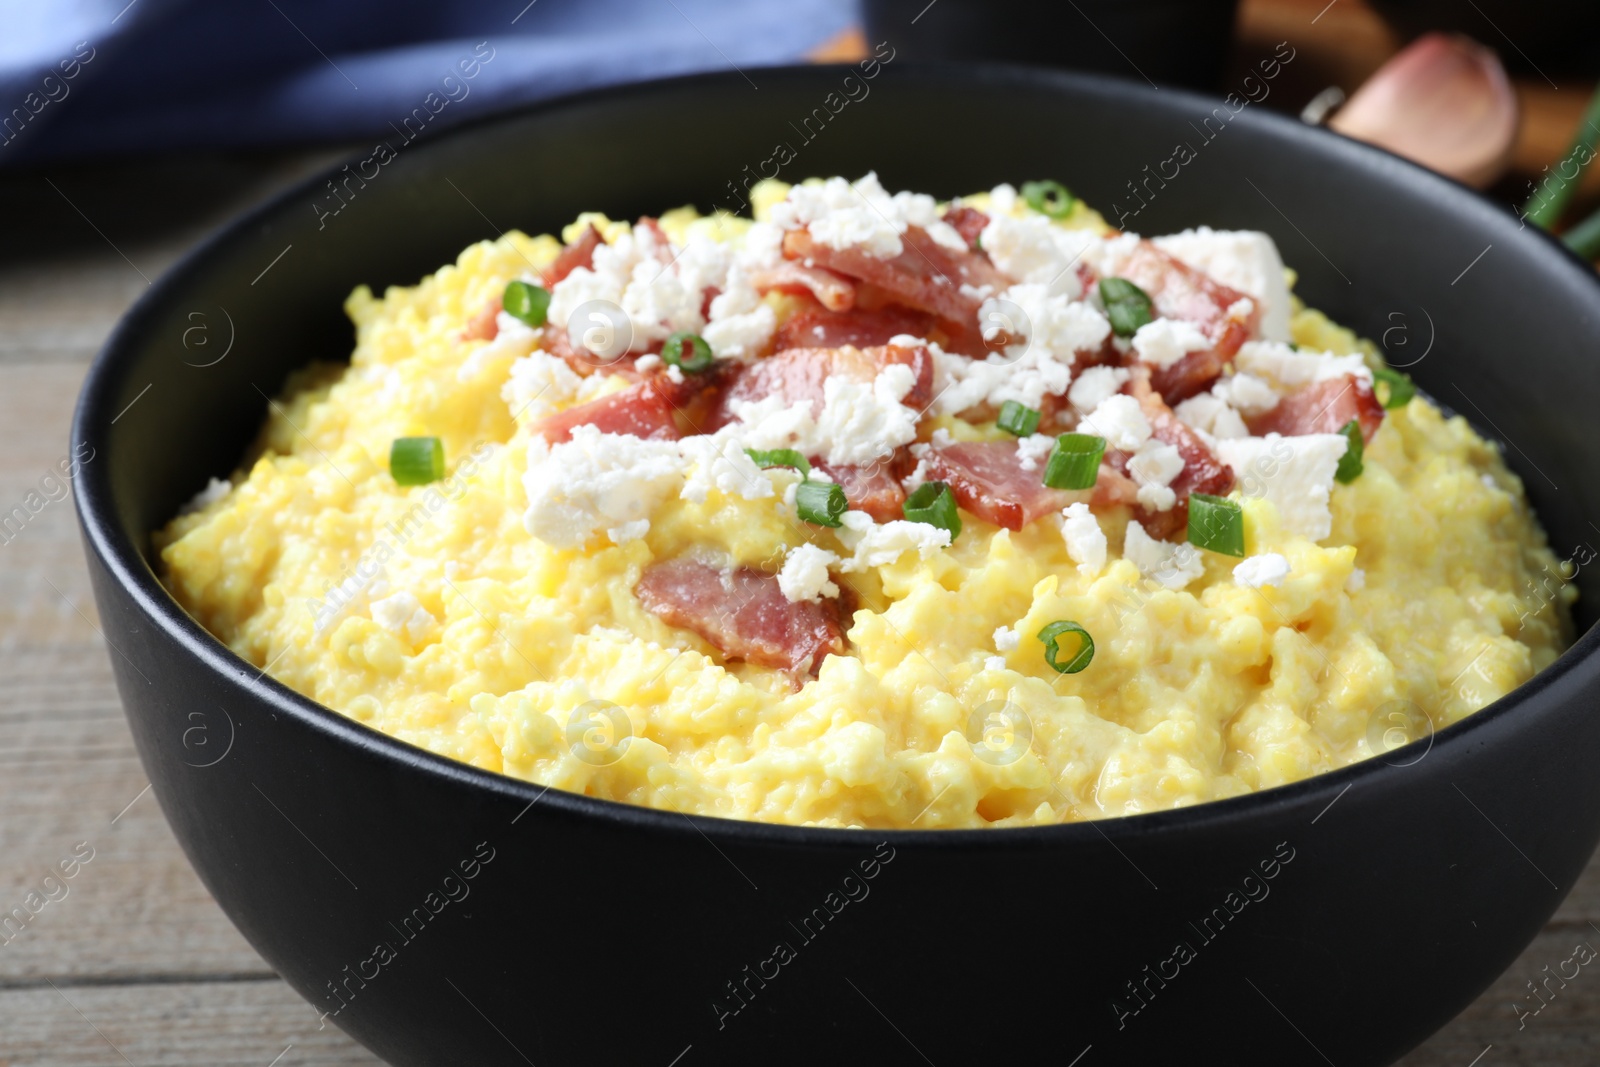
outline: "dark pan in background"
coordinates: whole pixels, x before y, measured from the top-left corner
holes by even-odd
[[[1590,0],[1370,0],[1373,7],[1408,38],[1432,31],[1460,32],[1496,49],[1508,68],[1526,74],[1557,76],[1566,75],[1590,81],[1600,69],[1600,4]]]
[[[954,60],[1018,62],[1147,79],[1156,84],[1209,90],[1216,88],[1228,59],[1237,0],[934,0],[862,0],[864,27],[868,42],[892,41],[903,57],[917,62]]]

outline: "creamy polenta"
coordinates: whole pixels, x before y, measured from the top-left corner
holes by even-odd
[[[757,187],[757,221],[678,210],[632,226],[593,214],[556,237],[513,234],[474,245],[419,285],[349,296],[357,340],[349,366],[314,366],[289,379],[247,464],[155,534],[167,584],[180,603],[237,654],[313,700],[394,737],[481,768],[588,795],[690,813],[827,827],[948,828],[1057,823],[1174,808],[1281,785],[1367,758],[1460,720],[1548,667],[1569,640],[1570,586],[1548,592],[1560,568],[1499,449],[1386,370],[1373,347],[1296,301],[1269,237],[1201,229],[1148,241],[1115,232],[1058,186],[1005,187],[949,205],[883,190],[873,178]],[[438,439],[444,474],[402,474],[395,440]]]

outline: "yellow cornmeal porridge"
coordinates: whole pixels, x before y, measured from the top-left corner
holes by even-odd
[[[791,489],[802,477],[784,466],[762,471],[771,493],[749,495],[726,480],[649,498],[645,526],[553,531],[530,507],[529,468],[559,453],[535,432],[557,409],[624,392],[632,380],[601,370],[575,387],[535,357],[549,336],[502,323],[495,340],[464,339],[463,331],[515,278],[539,279],[563,247],[554,237],[513,234],[475,245],[416,287],[354,291],[346,305],[358,333],[350,367],[314,367],[290,379],[247,466],[156,535],[168,585],[181,604],[239,655],[314,700],[398,738],[485,769],[599,797],[693,813],[796,824],[920,828],[1004,826],[1090,819],[1178,807],[1296,781],[1391,748],[1409,705],[1440,729],[1509,692],[1552,662],[1569,639],[1568,588],[1552,601],[1538,592],[1560,568],[1498,449],[1420,396],[1385,413],[1353,482],[1330,484],[1331,532],[1315,539],[1244,476],[1230,494],[1242,509],[1250,570],[1236,557],[1199,549],[1181,577],[1122,558],[1135,505],[1157,522],[1164,493],[1090,510],[1110,549],[1102,563],[1065,533],[1061,511],[1009,531],[961,510],[962,530],[947,547],[918,543],[865,560],[851,531],[800,521]],[[648,609],[634,590],[650,564],[701,552],[773,575],[807,543],[845,591],[846,651],[821,657],[815,677],[726,657],[713,641]],[[630,270],[679,272],[706,241],[751,242],[749,220],[699,218],[685,208],[659,220],[680,262]],[[1296,302],[1286,321],[1299,353],[1355,354],[1380,367],[1372,347]],[[449,469],[434,485],[399,486],[388,469],[392,441],[409,435],[440,438]],[[980,398],[973,420],[935,410],[916,423],[914,453],[931,442],[1012,440]],[[820,300],[773,289],[741,307],[745,361],[758,357],[759,337]],[[1076,674],[1053,671],[1035,634],[1055,620],[1073,620],[1094,636],[1093,662]],[[990,215],[981,245],[1000,264],[1005,226],[1042,216],[1006,187],[964,202]],[[825,236],[830,216],[817,207],[783,216],[789,186],[759,187],[758,211]],[[1111,232],[1080,204],[1050,227],[1095,236]],[[1087,284],[1056,301],[1092,325],[1102,306]],[[563,235],[576,243],[591,221],[614,247],[631,227],[589,215]],[[925,212],[875,205],[893,226],[935,229]],[[508,387],[519,359],[544,369],[544,389]],[[593,285],[599,266],[555,284],[551,322],[575,279]],[[935,387],[963,372],[939,354]],[[826,608],[822,574],[801,591]],[[1219,396],[1244,397],[1234,366]],[[1143,355],[1107,339],[1137,373]],[[631,297],[620,302],[640,322],[650,315]],[[1066,387],[1045,390],[1067,409]]]

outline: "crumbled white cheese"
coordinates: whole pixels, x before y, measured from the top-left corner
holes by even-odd
[[[929,461],[928,457],[932,446],[922,443],[910,445],[910,452],[917,462],[911,473],[901,480],[901,485],[909,495],[930,479]]]
[[[1128,460],[1128,470],[1138,485],[1137,498],[1140,504],[1157,511],[1171,510],[1176,501],[1175,493],[1169,486],[1186,465],[1177,447],[1152,437],[1142,443]]]
[[[542,331],[528,326],[525,322],[502,310],[496,315],[497,331],[494,339],[474,350],[457,369],[457,380],[461,382],[472,381],[492,360],[508,355],[517,357],[526,355],[542,335]]]
[[[1243,497],[1263,497],[1275,506],[1285,531],[1317,542],[1327,537],[1331,530],[1330,494],[1338,464],[1350,442],[1341,434],[1315,434],[1286,437],[1274,433],[1262,438],[1255,437],[1217,441],[1218,456],[1234,470]]]
[[[1017,443],[1018,462],[1021,469],[1030,471],[1038,468],[1040,462],[1046,458],[1055,446],[1057,440],[1054,436],[1038,433],[1019,439]]]
[[[1158,368],[1169,367],[1191,352],[1204,350],[1211,347],[1211,341],[1193,324],[1176,319],[1158,318],[1140,327],[1132,338],[1132,346],[1139,359]]]
[[[1088,247],[1101,241],[1098,236],[1087,230],[1070,230],[1054,224],[1049,218],[1035,213],[1018,218],[996,211],[980,236],[980,244],[998,270],[1019,283],[1031,283],[1046,287],[1049,293],[1075,300],[1082,294],[1082,286],[1075,267],[1083,258]]]
[[[1106,537],[1096,517],[1086,503],[1076,502],[1067,506],[1062,513],[1063,520],[1062,531],[1069,557],[1077,564],[1081,573],[1090,576],[1097,574],[1105,565],[1108,545]]]
[[[1252,416],[1266,413],[1276,407],[1281,398],[1270,382],[1247,371],[1240,371],[1216,382],[1211,391],[1213,395],[1243,415]]]
[[[1220,231],[1200,227],[1169,236],[1155,238],[1153,243],[1186,264],[1209,275],[1214,279],[1255,299],[1261,307],[1261,336],[1269,340],[1286,341],[1290,338],[1291,301],[1283,262],[1271,237],[1264,233],[1252,231]]]
[[[1014,366],[1026,351],[1040,346],[1051,356],[1069,361],[1077,352],[1099,348],[1111,331],[1107,318],[1085,302],[1068,300],[1064,295],[1051,293],[1043,284],[1026,283],[1012,286],[980,307],[979,319],[985,338],[992,339],[1002,330],[1014,339],[1003,355]],[[1020,335],[1021,343],[1014,343]]]
[[[501,309],[496,315],[496,335],[490,346],[497,343],[506,342],[516,345],[530,344],[540,336],[540,329],[530,326],[523,320]],[[538,280],[525,275],[521,280],[536,284]]]
[[[605,530],[607,536],[615,545],[621,545],[643,538],[648,532],[651,522],[647,519],[636,519]]]
[[[1123,556],[1137,567],[1143,575],[1170,590],[1180,590],[1204,573],[1204,565],[1198,549],[1189,543],[1175,544],[1150,538],[1140,523],[1136,520],[1129,522],[1125,536]]]
[[[1117,393],[1131,375],[1126,368],[1097,365],[1086,368],[1074,381],[1068,393],[1069,400],[1081,415],[1090,413],[1103,401]]]
[[[752,360],[766,347],[776,329],[776,315],[772,307],[763,302],[758,292],[748,283],[742,266],[736,263],[727,273],[726,288],[715,297],[710,306],[710,318],[701,335],[718,357]]]
[[[539,437],[529,443],[528,468],[522,480],[529,504],[522,521],[530,534],[559,549],[580,549],[603,531],[617,543],[638,538],[647,531],[653,510],[683,485],[686,466],[677,442],[644,440],[633,436],[605,434],[590,425],[575,426],[570,441],[550,447]]]
[[[817,421],[817,432],[829,461],[840,464],[861,464],[890,453],[900,446],[915,440],[920,414],[900,403],[915,387],[916,376],[911,367],[897,363],[884,367],[869,386],[830,377],[824,384],[825,396],[823,410]]]
[[[1248,557],[1234,567],[1233,572],[1234,579],[1239,585],[1251,588],[1259,588],[1265,586],[1279,587],[1290,572],[1290,566],[1286,557],[1278,553],[1266,553]]]
[[[1239,414],[1224,400],[1213,392],[1197,395],[1181,402],[1174,409],[1174,414],[1189,427],[1212,438],[1234,438],[1250,436],[1249,431]]]
[[[915,440],[920,413],[900,403],[915,385],[915,372],[904,364],[890,364],[869,384],[834,376],[825,380],[822,413],[814,418],[810,401],[786,406],[781,397],[770,396],[758,401],[733,401],[730,406],[741,424],[738,431],[746,446],[759,449],[794,448],[809,456],[820,455],[831,464],[860,465],[882,457]]]
[[[1051,295],[1043,284],[1020,284],[982,303],[978,318],[985,337],[992,341],[1003,333],[1010,341],[1002,351],[992,352],[980,360],[936,352],[935,361],[945,383],[938,397],[939,411],[953,415],[984,403],[996,408],[1009,399],[1039,409],[1045,397],[1065,395],[1072,381],[1072,369],[1078,352],[1098,349],[1111,331],[1104,315],[1085,303],[1069,301],[1064,295]]]
[[[839,556],[830,551],[808,543],[794,547],[788,552],[778,577],[781,593],[792,602],[816,602],[824,596],[837,597],[840,591],[838,585],[831,580],[829,567],[840,562]]]
[[[1151,427],[1137,399],[1124,394],[1116,394],[1105,399],[1090,413],[1083,418],[1079,427],[1089,433],[1105,438],[1108,447],[1132,453],[1151,436]]]
[[[1101,277],[1120,276],[1128,259],[1139,246],[1141,239],[1137,233],[1125,232],[1087,246],[1082,259]]]
[[[777,267],[783,262],[782,245],[784,237],[783,228],[769,221],[758,221],[747,227],[742,236],[736,239],[735,261],[738,266],[748,272]]]
[[[793,186],[786,199],[769,210],[769,221],[787,230],[805,226],[814,242],[836,249],[859,248],[879,258],[894,258],[905,250],[901,237],[909,226],[922,227],[935,242],[957,251],[967,251],[967,242],[940,216],[936,200],[925,194],[902,192],[890,196],[871,172],[853,184],[836,177],[821,183]]]
[[[195,513],[224,498],[231,491],[232,486],[229,480],[214,478],[208,480],[207,486],[190,499],[180,510],[179,515],[185,515]]]
[[[1285,392],[1292,392],[1304,386],[1329,379],[1352,375],[1370,380],[1371,373],[1360,354],[1338,356],[1324,352],[1296,351],[1286,344],[1271,342],[1246,342],[1235,355],[1234,363],[1237,370],[1270,380]]]
[[[650,227],[637,227],[594,250],[591,267],[579,267],[552,288],[547,322],[565,328],[575,346],[588,349],[599,362],[617,358],[628,351],[641,351],[677,331],[700,332],[705,322],[701,312],[706,287],[726,287],[731,250],[707,236],[697,235],[681,248],[661,244]]]
[[[771,480],[765,472],[753,462],[742,443],[733,435],[720,433],[716,435],[697,435],[682,439],[679,444],[682,455],[691,465],[681,493],[682,498],[695,503],[704,503],[712,488],[729,497],[737,496],[747,500],[769,498],[775,495]]]
[[[1020,635],[1016,629],[1012,627],[1001,626],[995,629],[993,636],[994,644],[998,652],[1005,653],[1016,650],[1020,643]]]
[[[924,560],[952,543],[949,531],[926,523],[897,520],[878,525],[865,512],[847,511],[842,517],[843,526],[836,532],[839,539],[853,554],[840,568],[843,572],[855,572],[892,564],[906,551],[916,551]]]
[[[647,374],[657,369],[663,365],[661,357],[655,354],[646,354],[638,358],[635,362],[635,370],[641,374]]]
[[[991,189],[988,215],[992,217],[1003,215],[1009,216],[1014,214],[1017,209],[1018,193],[1014,186],[1007,183],[1002,183]]]
[[[1366,572],[1361,568],[1353,568],[1345,583],[1345,587],[1348,592],[1353,593],[1360,591],[1365,588],[1366,580]]]
[[[592,399],[595,392],[605,384],[605,375],[592,375],[588,378],[580,377],[562,360],[541,350],[535,350],[511,363],[509,380],[502,386],[502,396],[514,416],[537,420],[583,399]]]
[[[1007,665],[1005,659],[1000,656],[991,656],[985,658],[984,665],[985,669],[991,671],[997,671],[1006,669]]]
[[[369,603],[369,610],[372,620],[390,631],[405,637],[414,644],[423,642],[437,625],[437,619],[423,607],[414,595],[403,591]]]

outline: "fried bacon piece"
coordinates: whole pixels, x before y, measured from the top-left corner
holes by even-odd
[[[784,238],[784,254],[809,266],[819,266],[870,284],[896,303],[937,316],[953,341],[981,346],[977,319],[984,295],[1000,293],[1009,283],[984,254],[970,250],[957,251],[935,242],[922,228],[912,226],[901,235],[903,251],[893,258],[880,258],[857,246],[839,250],[815,241],[805,229],[790,231]]]
[[[1353,419],[1360,425],[1364,441],[1369,443],[1384,419],[1384,410],[1375,395],[1370,380],[1349,374],[1316,382],[1285,397],[1270,411],[1245,419],[1253,435],[1262,436],[1274,432],[1287,436],[1338,432]]]
[[[891,365],[900,364],[910,367],[915,375],[914,386],[901,402],[919,410],[931,402],[933,385],[933,359],[925,347],[882,346],[865,349],[845,346],[836,348],[797,348],[785,350],[739,369],[738,376],[724,396],[724,423],[733,416],[727,406],[734,400],[753,401],[779,395],[788,406],[810,400],[814,414],[821,414],[825,393],[825,382],[831,376],[864,383],[873,381],[882,370]]]
[[[594,251],[606,242],[598,229],[591,223],[575,241],[565,246],[548,268],[541,272],[545,288],[552,288],[578,268],[592,268]]]
[[[643,605],[670,625],[696,633],[719,650],[725,658],[788,671],[792,677],[815,676],[825,655],[844,653],[846,646],[845,631],[848,614],[839,598],[793,603],[784,596],[775,576],[750,567],[720,567],[689,556],[655,562],[646,567],[634,591]]]
[[[1150,297],[1157,316],[1185,321],[1199,328],[1212,343],[1212,348],[1192,352],[1165,368],[1153,370],[1151,384],[1170,406],[1208,389],[1242,344],[1259,331],[1260,306],[1245,294],[1224,285],[1175,258],[1148,241],[1141,241],[1116,273],[1142,288]]]
[[[892,456],[871,465],[830,465],[812,457],[812,467],[827,475],[844,490],[850,509],[866,512],[878,523],[904,519],[903,506],[907,495],[895,471],[911,466],[906,461],[906,453],[903,449]]]
[[[655,380],[642,382],[616,393],[557,412],[540,421],[536,429],[551,445],[569,440],[575,426],[592,425],[604,433],[659,440],[678,440],[682,435],[674,418],[674,405],[670,396]]]
[[[555,413],[538,422],[536,430],[552,444],[569,440],[574,426],[592,425],[604,433],[635,436],[646,439],[677,440],[684,436],[703,433],[715,414],[715,406],[723,389],[739,366],[729,361],[718,361],[704,373],[686,375],[679,383],[662,373],[656,373],[621,391]]]
[[[460,334],[462,340],[493,340],[498,334],[498,315],[503,308],[502,296],[498,295],[493,298],[475,315],[469,321]]]
[[[750,275],[750,284],[761,293],[776,291],[797,295],[810,295],[829,311],[847,311],[856,304],[856,285],[854,281],[836,272],[818,267],[804,265],[793,260],[786,260],[775,267]]]
[[[965,205],[958,204],[948,208],[943,217],[944,221],[957,231],[970,247],[978,249],[980,235],[989,223],[989,216],[983,212]]]
[[[605,242],[597,228],[591,223],[577,240],[563,248],[549,267],[539,273],[545,289],[551,288],[579,267],[592,268],[594,250]],[[468,322],[460,335],[463,340],[494,340],[498,334],[497,316],[503,308],[502,295],[496,295]]]
[[[857,307],[841,312],[822,310],[803,311],[791,317],[777,331],[774,341],[774,351],[797,348],[835,348],[850,346],[863,349],[885,345],[896,336],[905,335],[928,339],[936,321],[933,315],[893,305],[873,310]]]
[[[948,482],[959,506],[983,520],[1014,531],[1054,511],[1059,511],[1076,498],[1072,494],[1045,486],[1042,465],[1030,470],[1022,468],[1016,444],[1008,441],[965,442],[930,448],[924,457],[929,479]]]
[[[1226,495],[1233,487],[1235,479],[1232,469],[1215,456],[1194,431],[1178,419],[1145,374],[1137,374],[1128,382],[1128,391],[1136,397],[1156,439],[1175,447],[1184,463],[1184,467],[1169,485],[1177,497],[1176,505],[1165,511],[1157,511],[1140,506],[1135,507],[1136,516],[1152,538],[1167,539],[1186,531],[1188,519],[1188,496],[1195,492],[1213,495]]]

